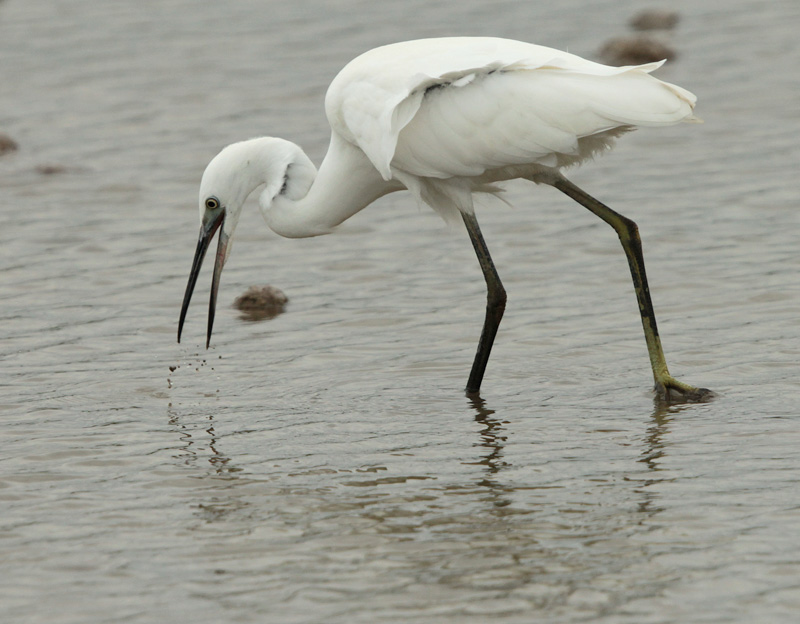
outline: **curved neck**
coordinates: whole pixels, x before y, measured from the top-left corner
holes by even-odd
[[[259,203],[264,217],[269,227],[279,235],[289,238],[312,237],[329,233],[338,225],[352,216],[383,195],[400,188],[391,182],[385,182],[361,150],[348,143],[333,133],[328,151],[317,174],[309,159],[293,161],[288,168],[283,186],[277,194],[269,187],[262,192]]]

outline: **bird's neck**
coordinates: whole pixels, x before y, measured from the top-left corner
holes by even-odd
[[[335,227],[361,210],[379,197],[397,188],[390,183],[385,182],[361,150],[346,142],[334,133],[328,151],[318,172],[304,153],[290,163],[280,190],[268,187],[261,193],[260,204],[262,213],[269,227],[279,235],[289,238],[305,238],[330,233]]]

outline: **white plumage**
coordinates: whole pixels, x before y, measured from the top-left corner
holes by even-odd
[[[617,136],[638,126],[659,126],[694,120],[695,95],[680,87],[658,80],[649,74],[662,63],[612,68],[555,49],[498,38],[458,37],[401,42],[370,50],[348,63],[330,84],[324,105],[332,131],[330,146],[319,172],[299,147],[287,141],[269,137],[236,143],[224,149],[207,167],[200,187],[201,234],[181,315],[178,338],[203,256],[216,229],[221,226],[208,327],[210,337],[219,278],[245,198],[261,186],[259,205],[270,228],[286,237],[304,237],[325,234],[384,194],[404,188],[448,219],[461,215],[473,240],[489,289],[490,307],[495,307],[495,321],[487,320],[474,364],[467,390],[478,390],[499,319],[496,299],[506,299],[473,213],[472,193],[500,191],[497,182],[517,178],[550,184],[571,196],[618,229],[631,226],[612,223],[621,217],[569,183],[558,169],[578,163],[609,147]],[[643,317],[656,383],[663,395],[690,393],[697,390],[668,378],[652,320],[652,333]]]
[[[326,97],[326,112],[333,131],[360,148],[386,181],[393,178],[393,169],[425,177],[481,176],[486,170],[517,164],[559,165],[558,155],[567,160],[581,159],[580,139],[625,126],[651,126],[672,124],[691,119],[696,98],[688,91],[647,75],[663,63],[629,67],[609,67],[554,49],[516,41],[492,38],[445,38],[397,43],[372,50],[351,61],[332,82]]]

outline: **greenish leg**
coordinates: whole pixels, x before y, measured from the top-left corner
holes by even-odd
[[[601,203],[559,174],[552,179],[544,180],[585,207],[612,227],[618,235],[628,260],[641,316],[650,360],[655,382],[655,390],[662,399],[670,400],[703,401],[714,395],[710,390],[691,386],[677,380],[670,375],[660,340],[646,276],[641,241],[637,226],[634,222]]]

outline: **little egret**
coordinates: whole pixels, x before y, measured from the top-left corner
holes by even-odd
[[[385,194],[404,189],[449,220],[460,217],[465,224],[487,285],[488,297],[485,320],[466,389],[471,394],[478,393],[506,302],[506,294],[481,232],[473,207],[472,193],[499,194],[498,182],[519,178],[555,187],[591,211],[616,230],[628,260],[640,311],[657,393],[663,398],[696,401],[711,395],[710,391],[681,383],[670,375],[662,349],[646,277],[637,224],[598,201],[567,180],[559,171],[609,149],[618,136],[639,126],[664,126],[697,119],[692,113],[696,98],[691,92],[648,75],[663,63],[618,67],[605,66],[562,51],[517,41],[483,37],[457,37],[409,41],[376,48],[352,60],[332,81],[325,99],[325,109],[332,131],[329,148],[319,170],[298,146],[280,138],[262,137],[228,145],[209,163],[200,182],[200,234],[180,315],[178,341],[205,253],[215,233],[220,230],[211,288],[206,347],[210,343],[221,272],[229,254],[231,240],[246,198],[260,187],[259,206],[269,227],[283,237],[311,237],[325,234]]]

